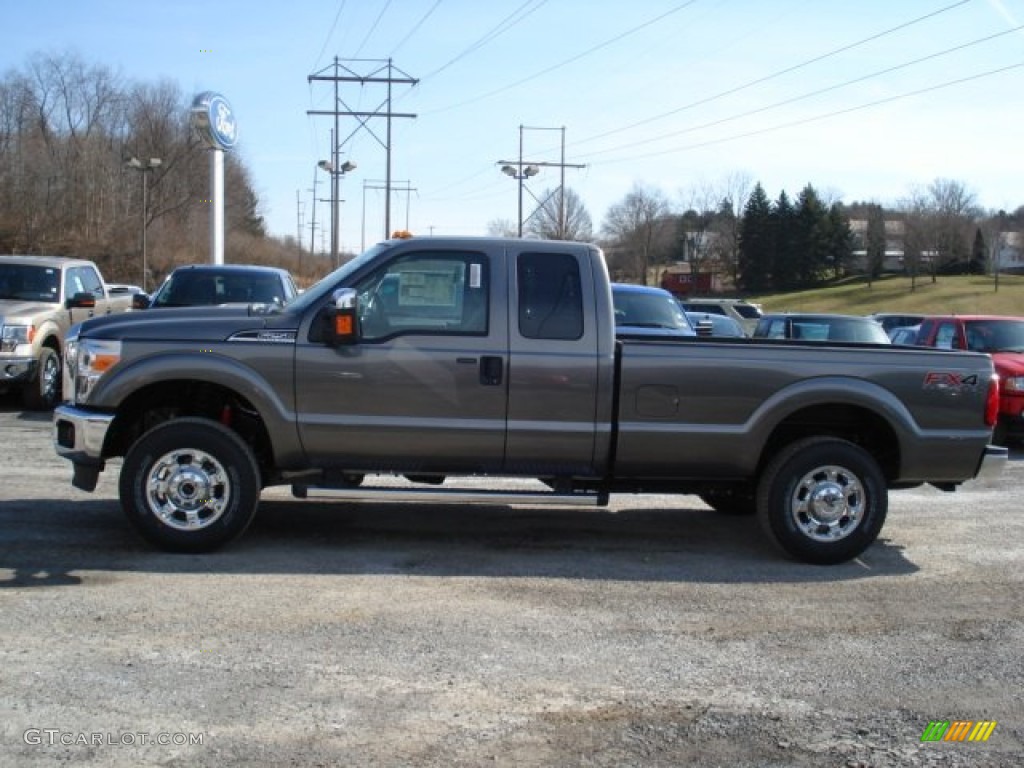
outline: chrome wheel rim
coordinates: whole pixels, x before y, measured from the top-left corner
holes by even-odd
[[[146,500],[150,510],[161,522],[171,528],[186,531],[196,531],[210,526],[222,517],[230,500],[231,485],[226,469],[218,460],[208,453],[195,449],[184,448],[166,453],[153,463],[147,477]]]
[[[863,519],[866,507],[865,491],[859,478],[847,468],[834,465],[828,465],[813,469],[804,475],[796,485],[790,499],[790,516],[797,529],[814,541],[827,543],[841,540],[855,531]]]

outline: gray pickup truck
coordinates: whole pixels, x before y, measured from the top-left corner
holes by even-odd
[[[61,257],[0,255],[0,391],[19,389],[25,406],[33,410],[47,410],[54,407],[60,399],[62,348],[66,332],[74,324],[92,317],[126,311],[131,307],[131,294],[116,294],[104,282],[96,264],[87,260]]]
[[[150,542],[169,551],[211,551],[243,533],[255,514],[262,487],[290,484],[296,497],[516,504],[604,505],[612,492],[696,494],[719,512],[757,512],[769,536],[791,557],[814,563],[838,563],[857,556],[876,539],[887,515],[888,491],[929,482],[944,490],[1003,466],[1007,450],[989,444],[999,398],[991,361],[985,355],[863,345],[692,338],[664,339],[616,337],[609,279],[602,251],[587,244],[504,239],[431,237],[383,241],[284,306],[179,309],[86,321],[67,340],[66,402],[54,411],[55,447],[74,464],[74,486],[92,491],[107,459],[123,456],[118,492],[127,517]],[[479,489],[481,476],[540,480],[500,484],[518,490]],[[410,483],[380,479],[370,488],[368,474],[404,476]]]

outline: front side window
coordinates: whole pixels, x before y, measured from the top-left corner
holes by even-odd
[[[580,273],[576,259],[570,254],[533,253],[520,255],[517,266],[519,329],[524,338],[542,339],[574,340],[582,337],[584,328]]]
[[[361,280],[355,287],[358,294],[361,338],[368,341],[383,339],[402,333],[459,334],[484,335],[488,332],[489,283],[486,259],[480,254],[451,254],[440,252],[425,252],[407,255],[390,262]]]

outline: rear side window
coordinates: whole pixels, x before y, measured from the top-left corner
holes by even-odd
[[[534,339],[572,340],[582,338],[584,326],[579,265],[571,254],[532,253],[520,255],[517,264],[518,300],[519,314],[518,322],[520,334],[524,337]]]

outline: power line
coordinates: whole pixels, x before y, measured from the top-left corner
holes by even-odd
[[[645,119],[573,142],[572,146],[589,143],[605,137],[633,129],[718,100],[799,70],[908,28],[971,2],[973,0],[959,0],[957,2],[893,27],[884,30],[812,58],[726,90]]]
[[[338,22],[346,4],[346,0],[341,0],[338,10],[333,21],[318,55],[311,68],[315,68],[319,63],[323,56],[336,28]]]
[[[931,60],[1012,34],[1024,29],[1024,24],[1017,27],[990,35],[956,46],[836,84],[822,88],[764,106],[705,123],[674,131],[657,136],[613,147],[584,154],[585,157],[593,157],[649,144],[731,122],[804,100],[907,68]]]
[[[391,4],[392,0],[386,0],[386,2],[360,44],[353,55],[353,58],[358,58],[366,44],[377,28],[381,20],[387,11]]]
[[[799,126],[862,110],[954,86],[1024,67],[1024,61],[1014,64],[947,81],[931,86],[876,100],[855,106],[837,110],[765,128],[661,151],[638,155],[626,156],[612,160],[601,161],[594,164],[609,164],[617,162],[630,162],[729,142]]]
[[[392,57],[402,48],[415,33],[419,31],[427,20],[436,10],[440,5],[443,0],[436,0],[433,4],[412,28],[392,49],[391,53]]]
[[[430,79],[477,50],[489,42],[515,26],[548,2],[548,0],[527,0],[483,35],[454,57],[438,68],[424,76],[423,80]],[[533,3],[534,8],[527,8]]]
[[[694,4],[698,0],[687,0],[687,1],[659,15],[577,54],[571,57],[503,87],[487,92],[479,96],[425,113],[431,115],[447,111],[478,102],[524,84],[577,61],[596,52],[664,19],[669,16]]]

